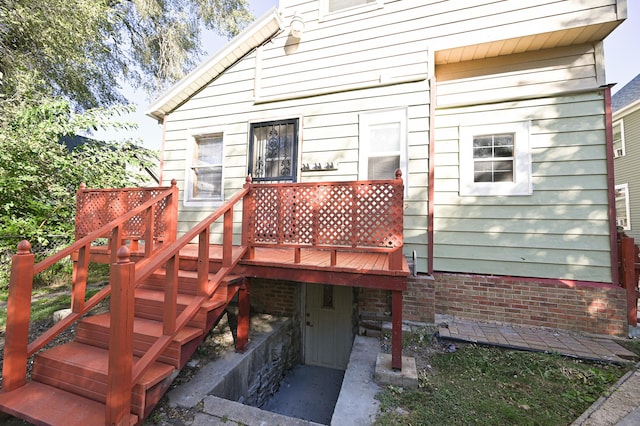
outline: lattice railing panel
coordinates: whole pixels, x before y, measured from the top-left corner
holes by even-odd
[[[304,246],[381,247],[391,248],[403,246],[403,190],[402,179],[397,180],[325,183],[279,184],[253,184],[249,198],[250,218],[247,231],[249,244],[278,244]]]
[[[353,246],[359,244],[354,238],[354,219],[353,210],[355,206],[354,191],[352,186],[338,185],[328,185],[326,186],[318,186],[317,193],[317,199],[318,207],[317,216],[318,220],[317,225],[317,244],[326,245]]]
[[[86,189],[78,192],[76,204],[76,240],[83,237],[141,205],[160,194],[166,188],[125,188],[123,189]],[[155,239],[165,238],[168,227],[166,215],[168,203],[167,198],[163,198],[156,205],[154,211],[154,228],[153,233]],[[133,217],[123,225],[123,234],[128,237],[141,238],[144,234],[146,226],[145,215],[141,214]]]
[[[356,186],[357,196],[357,203],[355,211],[355,220],[358,225],[357,239],[360,245],[382,247],[397,247],[403,243],[402,232],[403,222],[402,218],[403,196],[402,191],[390,184],[384,185],[379,185],[363,183]]]

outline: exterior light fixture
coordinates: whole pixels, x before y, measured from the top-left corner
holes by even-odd
[[[300,39],[304,30],[304,23],[300,14],[296,11],[290,22],[290,34],[292,38]]]

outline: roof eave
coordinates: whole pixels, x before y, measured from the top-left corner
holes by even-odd
[[[161,122],[164,116],[173,110],[236,62],[252,50],[267,41],[284,28],[284,22],[275,6],[228,43],[224,48],[197,67],[168,90],[149,106],[145,114]]]
[[[640,98],[635,101],[612,113],[612,118],[615,120],[623,117],[635,111],[640,109]]]

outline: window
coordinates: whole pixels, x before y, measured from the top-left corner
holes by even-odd
[[[249,172],[255,182],[295,182],[297,174],[298,128],[298,119],[283,120],[259,123],[252,123],[250,131],[250,149]]]
[[[190,150],[187,161],[185,205],[211,205],[223,202],[223,182],[222,178],[223,170],[223,133],[212,133],[201,135],[193,136]]]
[[[359,178],[363,180],[393,179],[395,175],[395,170],[399,168],[402,170],[406,189],[407,169],[407,131],[406,126],[407,118],[405,109],[394,110],[360,114],[360,143]]]
[[[624,230],[630,230],[631,228],[630,222],[629,199],[628,184],[615,185],[615,195],[616,217],[616,226],[620,227]]]
[[[321,3],[321,12],[320,21],[325,17],[334,18],[365,12],[379,8],[383,6],[383,0],[323,0]]]
[[[530,195],[532,193],[531,176],[531,158],[529,144],[529,122],[523,122],[516,123],[460,127],[460,196]]]
[[[327,0],[327,12],[331,13],[354,7],[362,6],[371,3],[376,3],[377,0]]]
[[[625,147],[624,132],[623,119],[613,123],[613,141],[614,159],[625,155]]]

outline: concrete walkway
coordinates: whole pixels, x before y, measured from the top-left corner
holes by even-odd
[[[550,353],[557,353],[561,355],[594,361],[610,362],[621,364],[637,361],[637,356],[617,343],[612,339],[604,337],[592,337],[566,331],[544,329],[520,326],[483,323],[456,320],[439,327],[439,336],[443,339],[496,346],[513,349]]]

